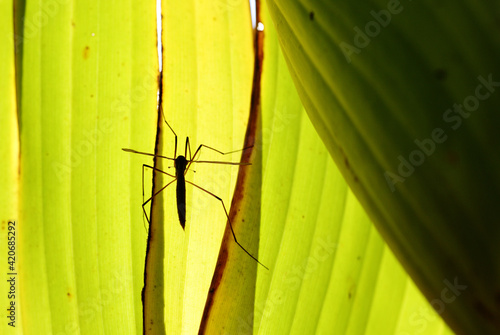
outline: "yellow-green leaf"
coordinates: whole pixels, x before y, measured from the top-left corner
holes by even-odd
[[[142,292],[147,237],[142,212],[142,181],[146,200],[151,196],[152,175],[149,169],[142,180],[142,164],[153,165],[153,158],[122,151],[122,147],[153,153],[158,123],[161,129],[161,155],[174,156],[174,136],[157,116],[157,64],[155,8],[154,2],[118,2],[47,3],[26,3],[19,59],[19,91],[15,91],[13,41],[2,43],[10,48],[2,49],[0,126],[7,139],[1,146],[2,174],[7,186],[0,205],[2,218],[13,215],[17,220],[19,266],[17,334],[140,334],[143,330]],[[244,167],[250,177],[240,205],[232,208],[238,241],[270,269],[258,265],[235,244],[227,230],[227,219],[220,201],[189,184],[186,230],[181,229],[177,215],[174,185],[155,198],[157,211],[152,222],[164,229],[164,240],[157,245],[161,255],[150,266],[164,292],[151,306],[155,316],[153,332],[184,335],[198,332],[225,228],[228,260],[216,304],[207,319],[207,333],[231,333],[446,334],[451,333],[427,304],[377,234],[330,159],[303,110],[278,46],[270,19],[266,18],[260,138],[252,152],[252,165]],[[201,143],[225,152],[242,148],[250,105],[254,59],[248,3],[242,2],[179,2],[163,4],[164,83],[163,106],[167,120],[178,135],[177,155],[184,155],[186,135],[190,137],[192,155]],[[198,163],[191,167],[185,178],[221,197],[229,212],[239,167]],[[202,147],[200,159],[239,161],[241,153],[226,156]],[[5,31],[12,35],[12,5],[5,5]],[[173,179],[165,175],[154,179],[157,189]],[[171,161],[164,160],[160,168],[172,174]],[[1,247],[7,235],[0,229]],[[2,296],[8,288],[2,284]]]
[[[500,142],[496,125],[498,121],[500,36],[497,32],[500,9],[499,4],[486,1],[367,1],[267,0],[289,69],[307,112],[340,171],[376,226],[427,298],[456,332],[494,334],[500,333],[499,281],[500,251],[498,245],[500,234],[497,205],[500,186],[500,157],[497,152]]]
[[[247,3],[241,2],[230,5],[219,2],[176,2],[163,5],[163,43],[164,57],[163,107],[166,118],[178,137],[177,155],[185,155],[185,139],[189,136],[192,155],[202,143],[223,152],[243,149],[243,141],[250,103],[251,82],[253,67],[250,15]],[[165,321],[166,333],[197,333],[200,324],[208,290],[212,277],[227,219],[220,201],[209,194],[187,184],[186,226],[184,231],[180,226],[176,207],[175,184],[162,191],[163,216],[158,223],[163,225],[165,230],[164,277],[165,293]],[[237,166],[198,163],[192,165],[185,178],[221,198],[229,210],[237,172]],[[161,122],[162,132],[162,155],[174,157],[174,136],[165,124]],[[198,159],[221,161],[239,161],[240,153],[225,156],[203,146]],[[173,175],[172,161],[162,161],[159,167]],[[174,179],[163,175],[158,181],[158,189]],[[151,270],[160,271],[161,264],[156,263]],[[153,217],[153,226],[157,217]]]
[[[2,265],[2,280],[0,280],[0,304],[4,312],[0,328],[1,334],[19,334],[22,329],[21,320],[19,292],[20,288],[19,277],[20,270],[19,247],[19,214],[18,210],[19,182],[19,157],[18,122],[15,79],[14,39],[12,7],[12,1],[0,1],[0,29],[3,33],[0,39],[1,50],[0,51],[0,132],[1,136],[0,145],[0,183],[1,187],[0,198],[0,245]]]
[[[140,180],[140,166],[134,163],[136,158],[120,150],[125,146],[153,146],[156,97],[156,71],[155,4],[137,1],[128,3],[87,1],[87,2],[47,2],[26,2],[22,35],[23,48],[20,102],[21,183],[20,187],[19,254],[22,264],[19,289],[22,307],[22,326],[26,334],[74,333],[91,334],[142,332],[142,315],[139,292],[141,288],[146,236],[142,224]]]

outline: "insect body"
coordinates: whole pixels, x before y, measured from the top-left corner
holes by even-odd
[[[246,250],[237,240],[225,205],[222,199],[211,192],[185,179],[185,175],[192,163],[207,163],[233,165],[250,165],[250,163],[224,162],[222,161],[201,161],[196,159],[202,148],[212,150],[220,154],[225,155],[252,148],[251,146],[238,150],[227,152],[223,152],[209,146],[202,144],[198,147],[193,156],[192,155],[188,136],[186,139],[184,156],[181,155],[177,156],[177,135],[163,116],[165,122],[175,136],[174,158],[137,151],[130,149],[121,149],[127,152],[139,154],[161,158],[174,161],[175,175],[170,174],[162,170],[153,167],[149,165],[143,164],[142,172],[143,174],[143,198],[144,196],[144,169],[149,168],[160,173],[170,176],[174,179],[168,183],[155,193],[142,204],[144,214],[149,224],[150,220],[147,215],[145,207],[154,197],[174,182],[176,181],[176,187],[177,209],[180,225],[185,229],[186,215],[186,183],[187,183],[205,192],[220,201],[225,212],[234,240],[240,248],[259,264],[268,270],[268,268]],[[187,158],[189,153],[189,160]]]
[[[177,183],[176,189],[177,207],[178,215],[180,223],[183,229],[185,228],[186,216],[186,198],[185,177],[184,175],[186,170],[187,162],[186,158],[183,156],[178,156],[175,160],[175,164]]]

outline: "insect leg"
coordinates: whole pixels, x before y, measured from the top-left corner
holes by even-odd
[[[190,159],[186,169],[186,171],[188,170],[190,166],[193,162],[202,163],[214,163],[218,164],[237,165],[251,165],[251,163],[241,163],[229,162],[207,161],[195,161],[196,157],[199,153],[202,147],[212,150],[218,153],[223,155],[230,154],[246,150],[251,148],[254,146],[249,146],[242,149],[235,150],[227,152],[223,152],[209,146],[202,144],[196,150],[194,155]]]
[[[164,114],[162,105],[160,105],[161,114],[162,114],[164,121],[169,128],[171,130],[175,137],[175,143],[174,154],[173,158],[175,159],[177,157],[176,153],[177,147],[177,136],[175,132],[171,126],[169,124],[166,119]]]
[[[142,169],[142,188],[143,202],[142,206],[144,214],[149,225],[151,223],[149,218],[148,217],[145,207],[153,198],[167,187],[177,180],[177,178],[173,175],[161,170],[157,168],[155,168],[149,165],[143,164]],[[148,199],[144,202],[144,174],[145,168],[149,168],[155,171],[162,173],[171,177],[174,178],[173,180],[168,183],[155,193]]]
[[[253,259],[259,264],[268,270],[270,269],[265,266],[265,265],[261,263],[258,259],[251,254],[238,242],[231,223],[227,210],[224,203],[222,199],[211,192],[191,182],[186,180],[186,182],[190,184],[207,193],[215,198],[220,201],[222,205],[226,215],[234,240],[239,247]]]

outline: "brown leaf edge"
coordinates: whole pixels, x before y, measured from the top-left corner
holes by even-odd
[[[251,100],[249,119],[246,131],[244,147],[254,146],[252,148],[244,151],[241,158],[241,163],[250,163],[250,159],[252,155],[253,151],[257,149],[254,145],[260,117],[261,89],[261,82],[263,59],[263,46],[264,32],[255,29],[254,50],[254,71],[252,87]],[[228,223],[227,225],[213,277],[207,297],[206,303],[199,330],[199,334],[204,334],[209,320],[216,294],[222,279],[226,267],[228,256],[228,242],[233,239]],[[244,196],[243,192],[247,177],[247,166],[241,166],[238,173],[238,176],[232,201],[229,216],[234,228],[235,217],[237,213],[237,209],[244,200]],[[261,22],[260,11],[260,1],[256,0],[256,23]]]

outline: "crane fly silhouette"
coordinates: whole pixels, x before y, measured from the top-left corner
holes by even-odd
[[[270,270],[243,247],[238,241],[234,231],[225,205],[222,199],[213,193],[185,179],[185,175],[189,169],[192,163],[206,163],[232,165],[240,166],[243,165],[251,165],[251,163],[225,162],[221,161],[202,161],[196,159],[202,147],[212,150],[220,154],[224,155],[246,150],[254,146],[249,146],[242,149],[228,152],[223,152],[204,144],[200,144],[192,156],[190,146],[189,137],[186,137],[184,157],[183,155],[177,156],[177,135],[166,119],[161,108],[161,113],[166,124],[175,136],[174,158],[170,157],[143,152],[130,149],[122,148],[123,151],[143,155],[166,159],[174,162],[175,175],[171,174],[147,164],[142,164],[142,182],[143,202],[142,206],[144,214],[149,224],[151,223],[146,211],[145,206],[157,195],[173,183],[176,182],[176,188],[177,210],[180,223],[184,231],[186,219],[186,183],[187,183],[205,192],[220,201],[225,213],[235,242],[241,249],[259,264],[268,270]],[[160,173],[170,176],[174,179],[157,191],[148,199],[144,202],[144,174],[145,168],[149,168]],[[186,158],[189,153],[189,159]]]

